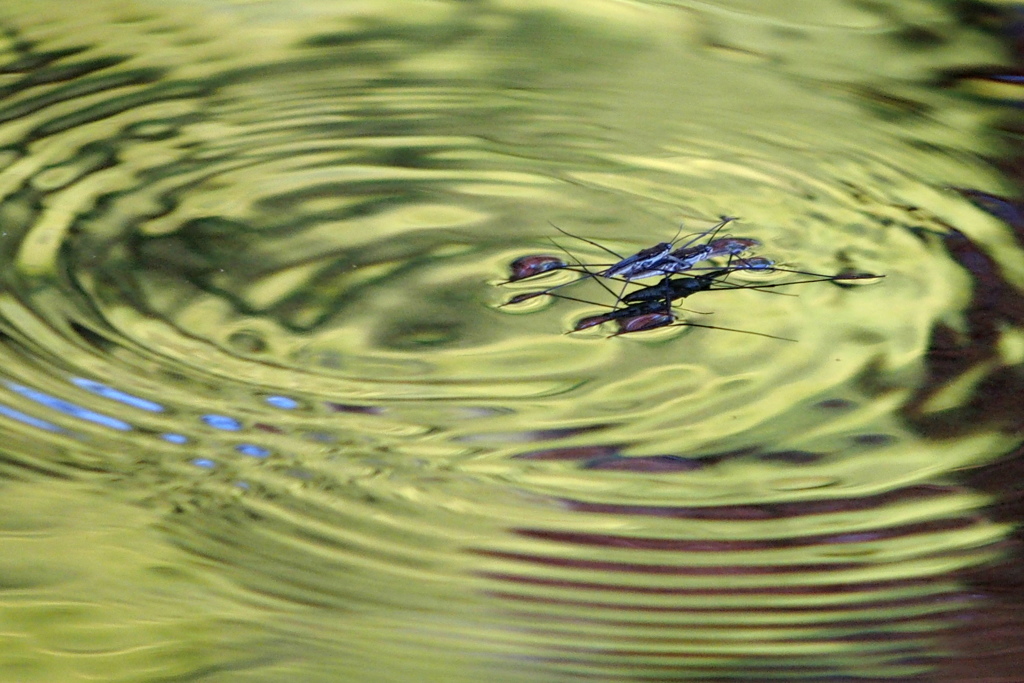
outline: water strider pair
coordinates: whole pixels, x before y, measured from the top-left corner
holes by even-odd
[[[742,289],[768,290],[772,288],[817,282],[840,282],[879,278],[885,276],[862,273],[844,273],[828,275],[779,267],[770,259],[743,255],[761,244],[757,239],[718,235],[722,229],[737,218],[723,216],[718,224],[693,235],[681,246],[677,247],[678,234],[671,242],[662,242],[625,257],[596,242],[571,234],[552,224],[559,232],[592,245],[614,256],[619,261],[609,264],[584,264],[558,244],[553,242],[573,263],[560,257],[544,254],[520,257],[512,262],[510,278],[504,284],[524,280],[557,270],[569,270],[583,275],[575,280],[538,291],[513,296],[505,305],[513,305],[540,296],[549,296],[610,308],[607,312],[581,318],[570,332],[579,331],[614,321],[619,329],[612,336],[674,326],[701,327],[739,332],[788,341],[796,340],[767,334],[682,321],[673,310],[673,302],[700,292]],[[804,275],[812,279],[758,285],[735,285],[726,281],[730,274],[742,270],[777,272]],[[615,304],[608,306],[555,291],[591,278],[615,298]],[[628,287],[638,280],[661,278],[658,283],[627,292]],[[623,283],[617,294],[606,281]],[[717,259],[727,259],[725,264],[712,264]]]

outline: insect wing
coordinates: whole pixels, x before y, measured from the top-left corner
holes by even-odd
[[[671,250],[672,245],[668,243],[660,243],[652,247],[647,248],[613,265],[600,273],[604,278],[621,277],[627,279],[637,279],[635,274],[649,270],[652,265],[663,259]]]

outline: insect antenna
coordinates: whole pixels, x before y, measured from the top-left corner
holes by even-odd
[[[678,251],[689,247],[703,237],[707,236],[709,241],[717,236],[718,232],[731,222],[739,220],[737,217],[725,216],[719,216],[721,222],[705,230],[688,234],[687,236],[693,235],[693,239],[691,239],[680,247],[673,250]],[[677,237],[682,228],[681,225],[676,237]],[[676,238],[673,238],[673,245],[674,243]]]
[[[686,237],[694,236],[693,239],[687,242],[680,247],[676,247],[673,251],[678,252],[689,248],[701,238],[707,237],[709,242],[715,239],[721,229],[733,221],[739,219],[734,216],[719,216],[719,222],[705,230],[700,230],[696,232],[690,232]],[[673,246],[677,240],[673,238]],[[676,232],[676,236],[679,237],[679,232]],[[679,230],[683,229],[680,224]]]

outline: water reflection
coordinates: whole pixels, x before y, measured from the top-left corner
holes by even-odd
[[[108,679],[238,681],[929,680],[951,675],[966,652],[963,624],[1001,625],[1006,609],[989,588],[1013,554],[1017,512],[1008,513],[988,466],[1020,444],[1020,208],[996,128],[1013,129],[1006,98],[975,88],[1003,52],[988,15],[954,16],[945,5],[926,3],[599,2],[571,9],[549,2],[213,3],[98,2],[79,17],[37,0],[0,9],[0,250],[6,262],[0,299],[0,471],[4,484],[0,667],[21,681]],[[746,289],[687,299],[722,327],[753,329],[797,342],[684,327],[611,339],[597,331],[568,336],[582,304],[555,300],[501,307],[528,282],[498,286],[515,259],[552,250],[553,224],[626,254],[735,213],[739,231],[788,267],[811,272],[867,271],[887,274],[872,286],[802,288],[793,297]],[[570,247],[585,262],[609,257],[581,240]]]

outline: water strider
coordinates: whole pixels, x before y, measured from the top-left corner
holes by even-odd
[[[694,234],[680,248],[674,246],[679,234],[670,242],[662,242],[650,247],[645,248],[630,256],[624,257],[596,242],[570,233],[553,224],[551,225],[564,234],[592,245],[617,257],[619,261],[607,266],[596,274],[602,277],[630,281],[649,278],[685,270],[700,262],[725,253],[716,253],[716,248],[710,245],[712,238],[724,227],[737,218],[723,216],[718,224]],[[693,246],[703,238],[708,238],[707,244]],[[757,240],[741,240],[752,246],[757,245]],[[733,247],[738,243],[736,239],[728,241]],[[724,239],[719,248],[728,248]]]
[[[793,339],[753,331],[689,322],[680,322],[679,318],[665,302],[659,299],[654,299],[635,302],[623,307],[615,308],[606,313],[588,316],[579,320],[569,333],[581,331],[609,322],[616,322],[619,331],[609,336],[613,337],[667,327],[680,327],[684,326],[744,333],[787,341],[797,341]]]
[[[556,243],[577,265],[573,268],[556,257],[544,255],[529,255],[514,260],[511,265],[512,276],[504,284],[529,278],[552,270],[567,269],[583,273],[582,278],[533,293],[526,293],[514,296],[505,305],[519,303],[541,295],[549,294],[573,284],[594,278],[603,289],[612,292],[601,279],[611,279],[624,284],[643,279],[691,270],[700,262],[722,256],[732,256],[740,254],[759,243],[755,240],[744,238],[721,238],[714,241],[714,237],[726,224],[737,219],[723,216],[721,221],[707,230],[696,233],[683,246],[673,251],[674,242],[663,242],[625,258],[597,242],[571,234],[551,223],[552,227],[564,234],[592,245],[617,257],[621,260],[608,266],[583,263],[562,247]],[[703,237],[707,238],[707,243],[694,245]],[[616,296],[617,301],[621,299],[624,288]]]

